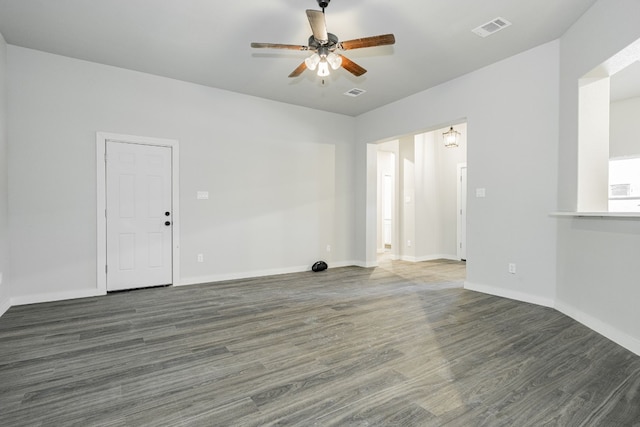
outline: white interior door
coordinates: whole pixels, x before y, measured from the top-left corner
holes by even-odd
[[[171,198],[172,192],[171,147],[146,145],[111,141],[106,141],[106,243],[107,273],[106,286],[108,291],[172,284],[172,225]]]
[[[458,201],[458,258],[462,260],[466,260],[466,235],[467,213],[467,168],[466,163],[458,167],[459,182]]]

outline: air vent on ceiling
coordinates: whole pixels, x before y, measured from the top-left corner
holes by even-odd
[[[344,93],[344,95],[355,97],[359,96],[366,92],[365,90],[357,88],[354,88]]]
[[[513,25],[504,18],[498,17],[472,30],[472,32],[482,37],[486,37],[511,25]]]

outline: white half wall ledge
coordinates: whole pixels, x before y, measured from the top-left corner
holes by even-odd
[[[619,345],[640,356],[640,340],[632,336],[620,331],[616,328],[592,316],[587,314],[572,306],[559,301],[556,301],[555,309],[582,324]]]
[[[542,297],[522,292],[486,285],[473,283],[466,281],[464,283],[464,289],[483,293],[527,303],[538,305],[550,308],[555,308],[555,301],[552,299]]]
[[[640,219],[640,212],[589,212],[567,211],[559,211],[557,212],[551,212],[549,216],[562,217],[587,218],[609,218]]]
[[[39,303],[50,302],[83,298],[102,296],[106,295],[106,292],[98,289],[89,289],[85,290],[79,290],[51,293],[17,296],[10,299],[11,306],[23,305]]]

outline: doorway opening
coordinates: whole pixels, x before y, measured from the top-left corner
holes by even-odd
[[[377,235],[376,242],[378,255],[384,255],[393,259],[397,259],[398,255],[398,240],[397,219],[398,215],[396,198],[397,192],[397,165],[398,141],[390,141],[378,145],[377,158],[377,203],[376,207],[377,213]]]
[[[374,265],[382,259],[401,260],[415,262],[439,259],[466,261],[467,192],[466,187],[467,168],[466,157],[467,129],[466,121],[452,126],[460,135],[459,145],[454,148],[444,146],[443,133],[449,130],[451,125],[439,127],[430,131],[406,135],[392,140],[369,145],[376,154],[368,156],[368,167],[376,171],[369,174],[370,180],[375,176],[375,182],[370,182],[377,190],[367,193],[378,198],[368,202],[376,216],[375,220],[368,220],[367,224],[375,225],[375,230],[367,230],[367,244],[371,249],[366,252],[374,256],[366,261],[368,265]]]

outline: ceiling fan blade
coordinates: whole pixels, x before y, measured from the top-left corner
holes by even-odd
[[[395,42],[395,38],[393,34],[384,34],[386,35],[381,35],[356,39],[345,41],[340,42],[338,47],[344,50],[356,49],[361,48],[380,46],[387,45],[393,45]]]
[[[328,43],[328,35],[326,27],[325,17],[323,11],[313,10],[306,10],[306,12],[312,31],[314,39],[321,45]]]
[[[362,67],[346,57],[342,55],[340,55],[342,62],[341,66],[346,70],[356,76],[360,76],[366,73],[368,71]]]
[[[251,45],[252,48],[271,48],[278,49],[301,50],[309,50],[309,46],[299,45],[282,44],[268,43],[260,43],[252,42]]]
[[[292,78],[301,75],[307,68],[306,64],[304,61],[293,71],[292,71],[288,77]]]

